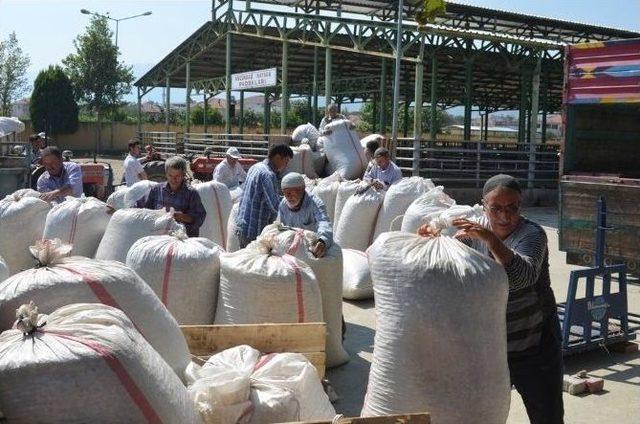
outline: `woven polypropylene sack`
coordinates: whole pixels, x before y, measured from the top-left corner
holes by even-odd
[[[375,134],[375,133],[364,137],[360,140],[360,144],[364,150],[365,148],[366,150],[366,146],[369,141],[379,141],[379,140],[384,137],[380,134]],[[380,147],[385,147],[382,145],[380,145]]]
[[[172,213],[161,210],[137,209],[123,209],[117,211],[113,214],[96,252],[95,259],[116,260],[124,263],[126,260],[126,256],[131,246],[138,240],[147,236],[168,234],[179,229],[184,229],[183,226],[175,221]]]
[[[233,205],[233,201],[229,190],[226,185],[215,181],[193,185],[200,197],[206,212],[206,217],[199,231],[199,236],[207,238],[226,249],[227,239],[227,224]]]
[[[236,225],[235,223],[239,208],[239,203],[235,203],[232,208],[227,222],[227,231],[226,252],[234,252],[240,249],[240,241],[236,232]]]
[[[376,324],[373,358],[362,415],[369,416],[429,411],[434,422],[446,424],[483,423],[505,423],[509,412],[510,396],[510,381],[507,363],[506,324],[505,316],[508,292],[508,281],[503,266],[451,237],[426,238],[402,232],[390,232],[380,236],[368,251],[375,294]],[[482,382],[480,386],[469,382]]]
[[[342,295],[344,299],[353,300],[364,300],[373,298],[373,288],[367,253],[352,249],[342,249],[343,257],[343,288]]]
[[[377,191],[372,187],[361,194],[355,194],[348,199],[343,208],[339,218],[334,237],[337,244],[344,248],[349,248],[363,251],[367,249],[374,239],[373,237],[378,214],[384,199],[385,191]]]
[[[319,131],[317,129],[314,125],[310,123],[306,123],[295,128],[291,136],[292,141],[299,144],[306,138],[313,149],[320,135]]]
[[[327,326],[326,360],[328,368],[344,364],[349,360],[349,356],[342,344],[342,297],[343,263],[342,249],[334,243],[327,251],[324,257],[316,258],[309,250],[318,242],[318,235],[313,232],[299,229],[293,230],[284,230],[276,223],[266,227],[260,235],[271,241],[272,252],[280,255],[289,254],[294,256],[309,265],[316,277],[321,291],[323,316]]]
[[[428,224],[433,217],[437,216],[442,212],[455,204],[455,201],[443,192],[443,187],[439,186],[430,190],[413,201],[404,214],[402,221],[401,231],[405,232],[416,233],[419,227],[424,224]]]
[[[224,253],[220,256],[221,272],[220,284],[215,324],[241,324],[316,322],[323,321],[321,292],[316,277],[308,265],[290,255],[279,256],[251,249],[244,249],[231,253]]]
[[[10,274],[9,275],[9,270],[3,258],[1,256],[0,259],[0,282],[1,282],[8,278]]]
[[[117,210],[122,209],[135,207],[137,202],[146,200],[152,188],[158,185],[158,182],[147,180],[143,180],[135,183],[129,187],[123,186],[119,186],[107,199],[106,204]]]
[[[392,230],[391,225],[393,224],[400,228],[402,218],[401,217],[412,203],[417,198],[435,187],[431,180],[420,177],[408,177],[401,180],[388,188],[382,207],[378,216],[374,233],[374,241],[382,232],[387,232]]]
[[[121,309],[129,318],[147,340],[160,354],[181,378],[184,371],[190,361],[188,347],[178,324],[148,285],[133,271],[121,263],[114,261],[103,261],[80,257],[63,257],[52,255],[50,259],[42,260],[39,267],[27,270],[13,276],[0,283],[0,330],[6,330],[12,326],[15,311],[20,305],[34,301],[42,312],[50,312],[65,305],[73,303],[100,303]],[[46,247],[41,247],[41,251],[45,251]]]
[[[441,231],[443,235],[452,236],[456,234],[457,228],[451,224],[456,219],[461,219],[476,220],[484,215],[484,211],[482,205],[477,204],[473,206],[467,205],[454,205],[435,216],[434,215],[428,224],[433,228]]]
[[[356,180],[354,181],[344,181],[340,183],[336,196],[333,223],[333,232],[335,233],[337,229],[337,225],[343,210],[344,206],[349,198],[353,195],[361,184],[360,180]]]
[[[150,286],[179,324],[213,324],[217,300],[219,281],[219,256],[222,248],[207,238],[188,238],[184,232],[178,232],[177,234],[145,237],[134,243],[127,256],[126,263],[133,270]]]
[[[200,422],[185,387],[167,364],[138,332],[127,317],[117,309],[99,304],[72,304],[57,309],[47,316],[41,315],[39,322],[42,326],[32,334],[25,335],[21,329],[6,330],[0,337],[0,409],[8,423],[181,423],[194,424]]]
[[[0,200],[0,254],[4,259],[10,273],[13,274],[32,267],[34,262],[29,250],[29,246],[33,245],[35,241],[42,238],[47,214],[51,208],[50,204],[36,197],[38,193],[29,189],[16,192]]]
[[[334,222],[335,214],[335,207],[338,190],[340,186],[340,178],[339,174],[334,174],[326,178],[319,180],[313,189],[312,193],[322,200],[323,204],[324,204],[329,218],[332,223]]]
[[[319,137],[324,147],[324,150],[332,172],[338,172],[345,179],[350,179],[361,178],[365,170],[367,164],[363,149],[360,143],[360,139],[356,131],[350,128],[351,124],[349,120],[340,120],[329,123],[324,130],[331,130],[330,134]]]
[[[87,197],[75,198],[69,197],[66,201],[54,206],[47,215],[43,235],[44,239],[60,239],[64,242],[73,245],[71,255],[90,257],[94,256],[111,217],[109,209],[105,203],[93,197]]]
[[[289,162],[283,174],[291,172],[296,172],[311,178],[319,178],[315,168],[315,160],[323,155],[319,152],[313,152],[309,145],[304,144],[298,147],[292,147],[293,157]]]

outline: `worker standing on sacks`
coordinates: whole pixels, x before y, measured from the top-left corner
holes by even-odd
[[[531,424],[562,424],[564,412],[562,395],[563,367],[560,327],[556,311],[556,301],[550,285],[547,238],[543,228],[520,215],[521,199],[521,189],[516,179],[508,175],[500,174],[488,179],[483,188],[483,202],[485,215],[475,222],[464,219],[453,220],[453,225],[459,229],[456,237],[477,250],[492,257],[506,269],[509,285],[509,295],[507,307],[507,336],[508,360],[511,382],[522,396]],[[419,230],[420,234],[427,235],[433,230],[423,225]]]
[[[332,131],[325,128],[329,123],[340,120],[345,120],[348,118],[339,112],[339,108],[337,104],[332,103],[327,106],[326,113],[321,122],[319,127],[319,131],[321,135],[329,135]],[[351,124],[352,128],[356,127]]]

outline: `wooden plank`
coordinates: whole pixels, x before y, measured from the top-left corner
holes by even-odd
[[[430,424],[431,422],[429,413],[415,413],[413,414],[395,415],[387,416],[369,417],[341,418],[331,421],[312,421],[293,423],[289,424],[368,424]]]

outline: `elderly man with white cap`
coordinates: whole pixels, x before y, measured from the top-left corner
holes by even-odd
[[[247,175],[242,166],[238,161],[242,156],[236,147],[231,147],[226,150],[226,158],[216,166],[213,176],[213,180],[225,184],[229,189],[233,189],[239,186],[243,182],[245,181]]]
[[[304,229],[310,231],[316,232],[320,239],[312,249],[312,253],[317,257],[323,257],[333,242],[332,225],[326,211],[325,205],[318,197],[310,193],[305,190],[305,184],[303,176],[298,173],[292,172],[285,175],[281,182],[281,186],[284,197],[279,205],[278,216],[277,220],[286,226]]]

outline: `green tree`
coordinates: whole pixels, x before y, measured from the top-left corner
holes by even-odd
[[[15,32],[12,32],[6,41],[0,42],[0,115],[10,115],[11,109],[11,104],[28,89],[26,73],[30,63],[28,55],[24,54],[18,43]]]
[[[79,35],[74,41],[76,53],[68,55],[63,61],[65,71],[73,83],[76,99],[86,104],[87,108],[97,115],[97,120],[100,124],[104,116],[117,108],[120,104],[121,97],[130,92],[133,76],[131,68],[118,61],[119,49],[111,42],[112,33],[108,27],[106,18],[94,15],[86,29],[85,33]],[[98,125],[98,137],[96,141],[97,146],[101,136],[100,131],[101,125]]]
[[[207,107],[206,119],[207,125],[223,125],[223,118],[221,113],[218,109]],[[190,119],[192,124],[197,125],[204,125],[204,117],[205,115],[203,106],[197,106],[190,110]]]
[[[386,105],[386,129],[381,129],[379,123],[379,110],[373,111],[373,102],[366,102],[361,111],[361,119],[358,129],[363,132],[372,132],[374,127],[374,122],[376,122],[376,131],[389,134],[391,130],[392,112],[390,101]],[[436,111],[436,132],[441,132],[442,128],[453,123],[453,117],[448,113],[439,108]],[[422,107],[422,127],[423,133],[429,133],[431,128],[431,107],[426,105]],[[409,134],[413,135],[413,107],[409,107],[408,114],[408,122]],[[398,116],[400,124],[400,132],[403,132],[404,118],[404,107],[398,108]]]
[[[49,66],[49,68],[40,72],[35,80],[30,105],[30,114],[34,129],[38,131],[45,131],[54,137],[59,134],[67,134],[75,132],[78,126],[78,106],[74,98],[73,91],[70,80],[59,66]]]

